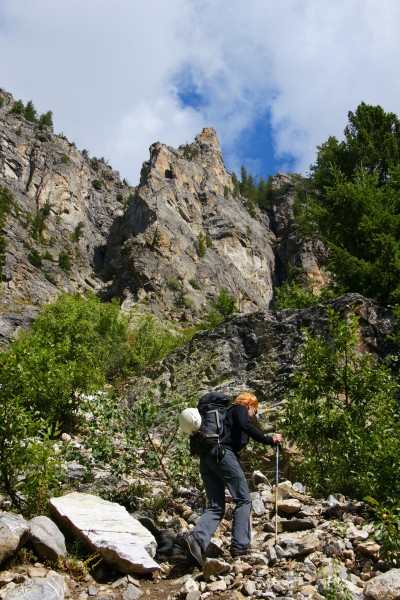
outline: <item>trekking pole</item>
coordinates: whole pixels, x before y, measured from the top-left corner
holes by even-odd
[[[276,462],[275,483],[275,546],[277,545],[278,527],[278,483],[279,461],[279,448],[280,448],[279,444],[280,443],[276,444]]]

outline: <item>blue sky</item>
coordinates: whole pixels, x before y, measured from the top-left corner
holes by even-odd
[[[175,147],[192,141],[204,127],[214,127],[220,140],[226,168],[239,174],[241,165],[257,178],[282,171],[306,174],[316,155],[316,148],[331,135],[342,136],[349,110],[354,111],[361,101],[382,106],[385,110],[400,115],[400,80],[397,76],[397,59],[400,49],[400,2],[396,0],[200,0],[94,0],[0,0],[0,86],[25,102],[32,99],[39,113],[53,110],[55,131],[62,132],[81,149],[86,148],[92,156],[102,156],[130,182],[136,184],[139,179],[141,164],[149,158],[148,147],[157,140]]]

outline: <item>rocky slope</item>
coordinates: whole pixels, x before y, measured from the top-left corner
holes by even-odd
[[[358,294],[346,294],[334,300],[305,309],[295,309],[260,311],[252,314],[232,315],[215,329],[198,333],[184,346],[175,351],[132,383],[127,398],[132,402],[148,388],[158,392],[169,390],[183,394],[188,398],[198,398],[203,393],[211,389],[218,389],[233,397],[246,389],[254,390],[261,403],[261,412],[278,404],[288,393],[290,382],[298,361],[299,352],[304,342],[302,331],[305,327],[315,334],[327,335],[327,307],[345,317],[353,306],[359,317],[359,343],[361,351],[367,351],[382,359],[396,353],[399,349],[388,337],[395,329],[389,312],[370,300]]]
[[[158,142],[150,146],[150,159],[143,164],[140,184],[136,191],[120,180],[119,175],[101,159],[90,159],[86,151],[81,152],[62,135],[55,135],[52,129],[27,120],[23,115],[9,113],[15,102],[9,93],[0,90],[0,185],[10,191],[14,197],[5,220],[6,258],[0,300],[0,336],[5,344],[19,327],[35,316],[40,305],[55,299],[61,291],[82,293],[90,289],[106,298],[118,296],[127,308],[139,303],[148,310],[173,319],[198,320],[204,318],[204,311],[223,289],[237,299],[239,311],[245,313],[268,309],[274,296],[274,286],[286,277],[292,266],[300,267],[319,285],[324,277],[318,266],[319,247],[314,242],[298,240],[293,222],[293,204],[298,177],[281,175],[274,178],[272,211],[268,214],[256,208],[249,212],[247,200],[235,192],[231,176],[225,168],[217,135],[213,129],[207,128],[191,143],[175,149]]]
[[[101,160],[88,157],[86,152],[82,153],[62,135],[55,135],[49,127],[42,127],[25,119],[22,115],[8,113],[14,102],[10,95],[0,90],[2,105],[0,109],[0,186],[10,191],[14,199],[5,218],[6,260],[0,297],[0,335],[6,343],[18,327],[34,317],[40,305],[55,300],[61,292],[82,293],[88,290],[98,293],[105,287],[98,273],[102,262],[109,230],[115,218],[123,212],[123,202],[130,198],[134,190],[120,180],[120,176]]]
[[[368,506],[335,493],[324,499],[312,498],[301,484],[281,480],[276,492],[265,473],[254,471],[250,479],[252,506],[252,553],[235,561],[229,555],[230,535],[230,522],[233,506],[228,495],[226,516],[215,534],[207,551],[204,567],[200,570],[188,561],[181,549],[180,537],[191,531],[201,512],[201,508],[187,489],[182,488],[181,495],[167,501],[157,523],[139,510],[132,517],[118,504],[103,501],[93,495],[74,493],[51,501],[63,507],[62,513],[55,511],[52,520],[42,515],[29,521],[8,512],[0,513],[0,599],[51,600],[100,598],[110,600],[130,600],[148,596],[156,600],[197,600],[212,598],[240,600],[244,598],[296,599],[395,600],[400,595],[400,569],[394,568],[379,558],[380,545],[375,538],[372,523],[368,522]],[[71,540],[91,538],[86,545],[87,555],[79,562],[67,553],[64,534],[69,540],[68,547],[72,549]],[[119,519],[123,512],[124,528],[131,529],[132,543],[128,545],[119,537],[111,534],[121,526]],[[143,546],[151,544],[156,547],[155,561],[148,556],[143,568]],[[152,480],[154,494],[165,495],[166,489]],[[102,534],[93,545],[93,518]],[[92,516],[87,512],[88,503],[100,506]],[[21,564],[23,557],[31,559]]]
[[[272,298],[275,259],[272,247],[275,238],[265,214],[258,213],[254,219],[246,208],[244,199],[234,197],[232,179],[225,169],[218,140],[214,130],[205,128],[193,144],[182,146],[177,150],[159,143],[152,145],[150,160],[143,165],[140,184],[136,192],[135,199],[121,219],[114,223],[108,243],[104,269],[112,281],[111,292],[129,298],[135,303],[138,298],[147,299],[165,307],[170,314],[188,307],[199,315],[207,305],[224,288],[238,299],[240,311],[247,312],[267,308]]]

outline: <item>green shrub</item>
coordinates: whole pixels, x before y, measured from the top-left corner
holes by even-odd
[[[237,310],[237,301],[235,297],[228,294],[227,289],[222,288],[216,299],[212,302],[210,307],[207,312],[206,320],[201,324],[200,328],[205,329],[212,329],[221,323],[224,319]]]
[[[293,387],[282,415],[282,427],[285,437],[293,439],[302,452],[302,459],[295,469],[296,476],[300,476],[313,492],[323,494],[339,492],[359,500],[368,494],[380,501],[400,495],[400,426],[398,412],[398,383],[385,365],[379,363],[368,353],[361,355],[358,348],[359,341],[357,334],[358,320],[353,314],[345,322],[329,308],[328,313],[328,334],[313,336],[308,332],[304,332],[305,346],[301,353],[301,361],[293,379]]]
[[[78,243],[81,237],[83,236],[84,224],[81,220],[76,226],[74,229],[73,233],[71,235],[71,240],[74,242]]]
[[[168,288],[173,291],[180,291],[182,287],[182,282],[176,277],[172,276],[168,278],[166,283]]]
[[[183,155],[186,160],[191,161],[198,156],[199,152],[199,148],[195,145],[186,143],[183,147]]]
[[[42,266],[42,257],[38,251],[34,248],[31,248],[30,252],[28,254],[28,259],[30,263],[31,264],[35,267],[40,269]]]
[[[194,289],[199,290],[201,289],[201,287],[199,283],[194,279],[190,279],[189,282],[189,283]]]
[[[49,261],[54,262],[54,258],[51,253],[47,250],[46,250],[43,255],[42,258]]]
[[[257,218],[257,214],[255,202],[251,199],[249,200],[247,200],[247,202],[246,206],[249,213],[252,218]]]
[[[152,315],[145,315],[139,321],[135,329],[131,332],[132,352],[132,364],[135,371],[139,372],[148,366],[160,360],[166,356],[185,341],[184,337],[172,331],[161,323]]]
[[[38,241],[41,241],[43,233],[45,226],[45,221],[46,217],[40,209],[35,214],[32,221],[31,226],[31,233],[33,238]]]
[[[373,514],[373,519],[375,538],[380,546],[379,554],[382,559],[388,562],[392,566],[398,567],[400,560],[400,507],[398,498],[391,498],[384,502],[380,503],[372,497],[367,497],[363,499],[368,502],[371,506]]]
[[[49,111],[45,113],[40,115],[39,120],[39,124],[42,126],[53,128],[53,115],[52,111]]]
[[[61,162],[65,164],[68,164],[70,161],[70,156],[65,153],[64,152],[61,156]]]
[[[98,191],[102,189],[103,183],[102,185],[102,181],[98,180],[94,179],[96,180],[92,180],[92,185],[94,189]]]
[[[222,317],[226,318],[228,316],[237,311],[237,301],[235,297],[228,294],[227,290],[223,287],[216,299],[212,303],[212,307],[220,313]]]
[[[142,450],[142,460],[146,468],[159,471],[162,475],[172,486],[175,491],[181,486],[192,485],[199,487],[199,478],[198,463],[190,456],[188,436],[183,434],[179,428],[177,415],[189,404],[187,400],[183,403],[182,398],[165,396],[157,397],[151,393],[140,398],[133,403],[127,415],[127,428],[131,430],[135,447]]]
[[[197,247],[197,251],[200,258],[204,257],[205,255],[207,246],[206,245],[205,236],[203,232],[199,232],[201,233],[198,236]]]
[[[329,288],[325,286],[318,294],[314,289],[310,280],[303,277],[300,274],[292,279],[291,277],[280,286],[276,288],[275,295],[275,306],[277,309],[296,308],[307,308],[326,301],[334,296],[334,292]]]
[[[12,107],[9,112],[11,113],[9,114],[18,114],[20,115],[24,113],[24,105],[22,101],[23,100],[19,100],[15,101]]]
[[[72,265],[72,259],[69,250],[68,250],[62,249],[59,254],[58,263],[61,269],[68,273],[71,269]]]
[[[54,440],[47,428],[46,420],[35,416],[30,406],[25,403],[23,399],[13,394],[12,388],[4,383],[18,377],[19,365],[16,358],[11,352],[0,354],[0,489],[1,493],[7,495],[15,508],[28,515],[37,514],[46,509],[49,497],[56,494],[59,483],[63,479],[59,455],[54,450]]]
[[[21,399],[22,404],[50,421],[54,429],[57,422],[66,424],[74,420],[80,401],[80,394],[93,392],[103,385],[106,380],[114,377],[125,371],[129,363],[130,351],[127,320],[122,315],[116,302],[102,303],[94,295],[89,295],[84,299],[64,293],[58,301],[45,307],[28,332],[22,335],[10,347],[6,354],[15,358],[9,365],[8,372],[0,372],[0,387],[10,390],[10,394]]]

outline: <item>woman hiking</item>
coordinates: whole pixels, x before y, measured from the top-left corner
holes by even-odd
[[[250,438],[265,445],[275,445],[281,443],[282,437],[279,433],[268,435],[261,432],[251,421],[258,411],[258,400],[252,392],[244,392],[237,397],[233,405],[228,411],[225,422],[226,432],[223,441],[226,451],[223,457],[218,461],[209,453],[200,456],[200,472],[206,492],[208,503],[208,507],[200,518],[191,534],[182,539],[181,543],[188,559],[202,569],[204,563],[203,555],[223,517],[225,512],[225,488],[227,487],[235,504],[233,515],[232,530],[230,551],[233,558],[243,556],[249,551],[251,536],[250,514],[251,510],[251,500],[247,482],[238,458],[238,454],[246,445]]]

